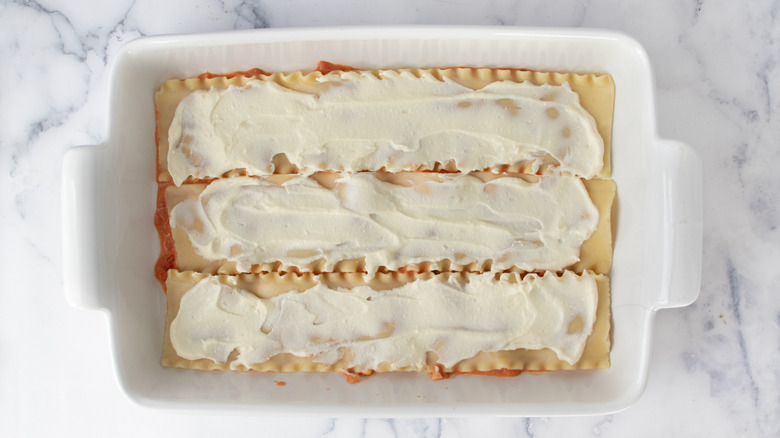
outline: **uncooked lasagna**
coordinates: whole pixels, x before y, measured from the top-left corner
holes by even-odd
[[[286,372],[342,372],[351,381],[376,372],[428,372],[434,379],[461,373],[512,375],[524,372],[609,367],[609,273],[612,261],[612,205],[616,192],[609,165],[614,88],[610,75],[476,68],[367,70],[322,63],[313,72],[271,73],[260,70],[166,81],[155,95],[158,193],[155,221],[162,245],[155,272],[168,296],[162,365],[177,368]]]

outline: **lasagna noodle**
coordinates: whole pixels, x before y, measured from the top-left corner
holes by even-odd
[[[470,373],[503,370],[546,371],[572,369],[609,368],[610,337],[609,286],[608,278],[604,276],[595,276],[598,298],[592,330],[585,343],[579,359],[573,364],[559,358],[555,352],[546,348],[534,350],[524,349],[497,351],[482,351],[474,356],[446,367],[439,365],[435,354],[428,354],[423,364],[416,366],[398,366],[388,362],[382,362],[369,369],[348,366],[348,355],[332,363],[317,361],[312,357],[282,353],[258,363],[243,364],[236,361],[239,351],[233,350],[224,362],[218,362],[207,358],[186,359],[178,355],[171,340],[171,325],[179,312],[182,297],[202,280],[213,278],[205,274],[171,270],[168,275],[167,286],[167,307],[162,365],[168,367],[209,370],[217,369],[221,370],[290,372],[309,371],[347,371],[351,372],[424,371],[432,373]],[[265,300],[285,294],[305,291],[319,284],[323,284],[335,294],[340,288],[349,289],[365,285],[382,293],[412,282],[454,280],[460,284],[469,281],[469,277],[481,274],[460,274],[404,273],[378,273],[371,279],[364,275],[353,273],[305,274],[301,275],[273,273],[255,274],[244,274],[237,276],[219,276],[218,281],[233,290],[241,289]],[[511,283],[528,280],[515,274],[504,274],[499,281]],[[569,326],[569,334],[589,328]],[[556,277],[551,272],[546,277]]]
[[[403,269],[418,271],[476,271],[513,269],[518,272],[570,269],[578,273],[591,270],[599,274],[606,274],[610,271],[612,255],[611,207],[615,194],[614,182],[607,180],[586,180],[584,187],[592,203],[591,210],[584,209],[582,214],[597,212],[598,220],[595,224],[595,231],[582,236],[577,242],[581,247],[574,247],[575,252],[569,255],[577,258],[569,266],[529,265],[527,260],[517,259],[518,255],[538,256],[537,249],[533,246],[541,243],[528,243],[532,249],[515,250],[511,245],[502,250],[495,243],[489,250],[491,255],[503,252],[514,257],[494,260],[487,257],[475,258],[458,251],[458,237],[449,235],[450,220],[454,218],[448,209],[453,204],[449,201],[440,201],[448,204],[438,209],[436,205],[417,205],[409,201],[408,205],[399,205],[398,211],[412,210],[409,216],[402,219],[426,225],[420,230],[436,237],[438,230],[428,229],[438,223],[445,229],[439,239],[431,238],[422,247],[430,246],[436,254],[445,254],[450,251],[452,256],[439,259],[426,258],[424,254],[416,259],[398,254],[397,249],[405,247],[403,243],[399,245],[392,239],[385,239],[396,246],[382,252],[369,245],[351,250],[363,254],[373,251],[381,256],[390,257],[391,264],[370,262],[367,270],[365,258],[359,258],[324,261],[333,254],[318,255],[316,249],[326,245],[317,241],[318,236],[304,237],[309,231],[298,228],[292,229],[292,236],[304,242],[308,240],[311,248],[295,248],[295,257],[285,257],[286,264],[275,258],[264,260],[252,260],[251,267],[246,265],[246,257],[215,256],[205,257],[193,243],[199,240],[209,244],[207,249],[219,246],[225,248],[225,243],[216,241],[215,235],[204,233],[203,227],[212,228],[215,221],[224,216],[236,216],[239,222],[256,224],[257,228],[275,225],[262,223],[261,214],[254,211],[247,212],[244,207],[252,202],[230,200],[227,206],[212,213],[216,218],[202,216],[202,205],[211,200],[199,198],[207,186],[203,184],[189,184],[179,187],[167,185],[165,195],[168,212],[187,201],[186,208],[177,214],[178,226],[170,228],[173,221],[161,220],[159,226],[169,228],[161,231],[161,236],[170,235],[174,245],[163,245],[176,251],[173,255],[164,250],[161,254],[161,260],[176,260],[175,266],[170,264],[166,268],[176,267],[181,270],[191,270],[214,274],[218,273],[233,274],[244,272],[283,271],[304,271],[317,273],[330,271],[343,272],[374,271],[379,267],[389,270]],[[487,199],[485,203],[472,208],[476,226],[497,228],[504,235],[509,230],[519,234],[509,236],[509,240],[529,240],[542,239],[547,225],[543,223],[542,230],[535,230],[539,223],[534,220],[534,216],[523,217],[525,207],[531,214],[535,205],[524,205],[522,196],[539,196],[534,193],[523,195],[522,191],[537,184],[532,181],[526,184],[517,179],[540,180],[538,176],[498,176],[488,173],[473,175],[442,175],[426,173],[403,173],[399,174],[362,174],[351,176],[346,186],[337,184],[338,176],[334,174],[317,175],[311,178],[320,182],[323,196],[332,197],[331,202],[338,203],[335,193],[352,192],[358,190],[350,187],[372,181],[380,190],[373,189],[368,185],[370,192],[382,191],[383,186],[408,186],[395,188],[407,191],[395,192],[415,196],[417,191],[430,191],[442,182],[452,183],[462,180],[472,180],[479,189],[479,196]],[[492,199],[489,192],[491,181],[507,177],[522,184],[505,184],[510,189],[502,198]],[[264,190],[298,177],[280,175],[262,179],[266,186],[248,186],[252,190]],[[366,210],[359,219],[368,219],[374,212],[364,203],[373,201],[357,198],[356,205],[350,207],[359,211]],[[312,200],[291,206],[297,210],[290,214],[301,215],[313,208],[311,204],[324,202]],[[350,222],[351,217],[340,218],[351,241],[354,233],[363,232]],[[553,225],[559,221],[569,226],[574,218],[578,219],[581,212],[577,210],[571,213],[572,217],[561,216],[554,220],[546,220]],[[514,213],[504,218],[495,214],[491,210],[505,208]],[[318,214],[332,215],[337,208],[328,206]],[[554,179],[568,178],[572,181],[580,181],[570,177],[549,176],[540,178]],[[469,239],[462,239],[464,247],[459,251],[467,252]],[[529,227],[534,231],[527,235],[520,235],[520,231]],[[294,199],[303,200],[310,195],[299,193]],[[423,193],[417,203],[428,204]],[[474,231],[471,235],[488,236],[485,232]],[[262,242],[251,242],[248,247],[262,246]],[[232,237],[230,241],[244,244],[240,238]],[[277,201],[270,198],[267,202],[272,208]],[[349,208],[339,207],[348,214],[354,214]],[[294,196],[281,191],[283,199]],[[425,212],[419,215],[425,209],[431,216],[426,219]],[[290,226],[283,221],[278,226]],[[488,220],[494,221],[496,225],[489,225]],[[238,265],[237,260],[243,260],[242,266]],[[199,217],[197,221],[188,222],[195,217]],[[400,199],[402,204],[407,204],[405,199]],[[256,256],[256,252],[250,254],[251,258]],[[372,240],[372,235],[363,240]],[[256,177],[249,181],[260,181]],[[542,202],[541,208],[548,207]],[[380,210],[377,215],[385,215]],[[414,236],[405,239],[415,240]],[[445,244],[445,250],[440,249]]]
[[[449,69],[371,71],[365,72],[377,77],[393,73],[420,76],[429,75],[440,80],[451,80],[465,87],[477,90],[498,81],[526,82],[540,86],[557,86],[566,84],[576,93],[582,106],[595,120],[596,127],[604,144],[603,165],[597,177],[609,177],[611,173],[610,159],[612,120],[614,101],[614,84],[610,75],[539,72],[504,69],[464,68]],[[197,90],[226,89],[231,86],[242,87],[253,81],[273,82],[284,88],[318,95],[333,85],[333,81],[323,81],[323,73],[316,71],[308,73],[297,72],[288,74],[277,73],[268,75],[200,78],[166,81],[155,95],[156,119],[156,134],[158,149],[158,182],[166,182],[172,179],[168,170],[169,132],[178,105],[186,97]],[[516,163],[507,163],[501,158],[498,168],[511,172],[545,172],[550,160],[530,155],[527,160],[522,160]],[[286,161],[284,155],[277,155],[256,165],[268,167],[276,173],[291,173],[299,170]],[[457,170],[451,162],[443,163],[421,163],[416,167],[403,168],[405,170]],[[224,175],[203,175],[202,177],[218,177]],[[549,117],[558,117],[554,111]],[[481,150],[475,143],[475,150]],[[534,169],[541,163],[541,169]],[[329,75],[339,75],[338,71]]]

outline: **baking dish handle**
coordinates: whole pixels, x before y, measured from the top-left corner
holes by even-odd
[[[663,283],[662,294],[658,304],[658,308],[671,308],[687,306],[693,303],[699,295],[701,280],[702,246],[703,225],[702,218],[702,170],[701,159],[692,147],[682,142],[671,140],[661,140],[658,150],[660,151],[663,210],[664,268],[662,276]]]
[[[106,154],[106,147],[101,145],[75,147],[66,151],[63,160],[61,194],[63,268],[63,285],[67,302],[74,307],[88,309],[101,309],[105,308],[100,295],[100,272],[98,268],[100,259],[99,228],[97,213],[99,206],[99,194],[102,183],[99,179],[99,170]]]

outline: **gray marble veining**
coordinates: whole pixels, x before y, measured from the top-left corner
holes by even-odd
[[[495,0],[487,2],[433,1],[362,2],[357,0],[252,2],[232,0],[170,1],[119,0],[115,1],[0,1],[0,285],[0,410],[0,436],[46,436],[55,431],[93,430],[127,437],[150,431],[162,435],[216,431],[223,435],[253,431],[267,436],[347,437],[390,437],[543,436],[780,436],[780,229],[780,49],[780,1],[731,2],[723,0],[628,2],[566,0],[562,2]],[[61,291],[59,193],[61,155],[70,146],[101,143],[106,136],[107,69],[121,44],[144,35],[274,27],[339,25],[460,24],[599,27],[623,31],[645,45],[656,73],[658,126],[661,136],[683,140],[696,147],[703,160],[705,229],[702,290],[694,306],[658,313],[646,392],[632,408],[614,415],[576,418],[352,419],[280,419],[236,416],[172,415],[137,407],[123,397],[112,376],[106,320],[100,315],[68,308]]]

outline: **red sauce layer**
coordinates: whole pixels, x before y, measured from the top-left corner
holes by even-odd
[[[165,193],[168,186],[172,184],[171,182],[158,183],[158,188],[156,208],[154,216],[154,225],[157,230],[160,242],[160,255],[154,267],[154,275],[161,284],[164,291],[166,290],[165,282],[167,278],[167,273],[169,269],[177,268],[174,242],[170,225]]]
[[[347,65],[331,63],[326,61],[319,61],[317,65],[316,71],[320,72],[324,75],[329,73],[333,71],[345,71],[343,72],[352,71],[356,71],[357,69],[353,67]]]
[[[254,68],[249,70],[243,71],[236,71],[229,73],[218,73],[218,74],[207,72],[203,73],[198,76],[199,79],[210,79],[220,77],[224,77],[228,79],[239,76],[250,77],[261,75],[270,75],[272,74],[258,68]]]

